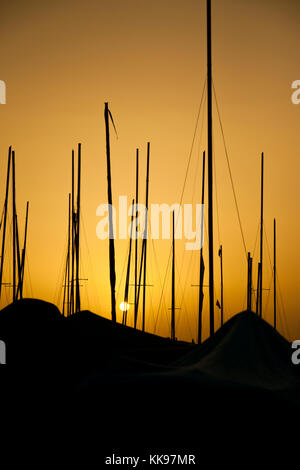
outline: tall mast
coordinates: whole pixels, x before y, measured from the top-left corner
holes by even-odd
[[[115,323],[116,321],[116,310],[115,287],[116,282],[115,263],[115,251],[114,242],[113,219],[112,192],[111,177],[110,147],[109,124],[109,116],[112,120],[111,114],[108,107],[108,103],[106,101],[104,113],[106,134],[106,143],[107,165],[107,172],[108,194],[109,216],[109,252],[110,274],[111,296],[111,312],[112,322]]]
[[[263,208],[264,186],[264,153],[262,153],[261,156],[261,210],[260,231],[260,273],[259,294],[259,316],[262,317],[262,297],[263,275]]]
[[[259,315],[259,311],[260,297],[260,287],[261,269],[261,264],[262,263],[258,262],[258,268],[257,285],[257,289],[256,306],[256,314]]]
[[[80,207],[81,185],[81,145],[79,142],[78,147],[78,174],[77,197],[77,206],[76,229],[76,304],[75,309],[76,307],[76,312],[80,312],[80,296],[79,281],[79,277],[80,265],[79,267],[80,259]]]
[[[276,274],[277,276],[276,269],[276,220],[274,217],[274,227],[273,225],[274,231],[274,268],[273,266],[274,274],[273,272],[274,278],[273,280],[274,284],[274,328],[276,329],[277,324],[276,311]]]
[[[0,298],[1,296],[3,270],[4,261],[5,243],[6,230],[7,214],[8,198],[9,186],[10,169],[11,155],[11,146],[9,147],[8,160],[7,170],[6,189],[4,207],[4,221],[3,225],[2,246],[1,255],[0,276]]]
[[[145,225],[143,242],[145,247],[144,250],[144,277],[143,282],[144,286],[143,287],[143,310],[142,327],[142,331],[145,331],[145,317],[146,295],[146,275],[147,269],[146,271],[147,249],[148,227],[148,206],[149,184],[149,171],[150,149],[150,142],[148,142],[147,145],[147,160],[146,183],[146,204],[145,221]]]
[[[252,309],[252,258],[250,252],[248,252],[248,262],[247,266],[248,266],[247,286],[247,311],[249,311],[249,313]]]
[[[131,221],[130,232],[129,249],[126,279],[125,287],[124,300],[125,306],[124,304],[123,320],[123,324],[126,325],[127,321],[127,314],[128,294],[129,290],[130,272],[131,259],[132,239],[133,226],[134,214],[134,206],[135,202],[133,198],[132,205],[132,212]]]
[[[173,209],[172,218],[172,297],[171,318],[171,339],[175,341],[175,234],[174,236],[175,228],[175,212]]]
[[[16,234],[16,248],[17,266],[18,278],[18,282],[16,285],[16,300],[18,299],[18,295],[20,291],[20,286],[22,274],[21,273],[21,264],[20,247],[19,238],[18,221],[17,214],[15,214]]]
[[[221,279],[221,315],[221,326],[223,326],[223,253],[222,246],[221,244],[219,251],[220,261]]]
[[[208,136],[207,134],[208,142],[208,227],[209,249],[209,304],[210,332],[210,336],[214,335],[214,277],[213,234],[213,161],[212,138],[212,65],[211,42],[211,0],[207,0],[207,119],[208,121],[207,126]]]
[[[24,297],[23,296],[23,286],[25,267],[26,251],[27,243],[27,239],[28,221],[29,205],[29,201],[27,201],[26,208],[25,230],[24,236],[24,240],[22,252],[22,258],[21,279],[20,298]]]
[[[67,314],[69,317],[70,313],[70,306],[71,308],[70,299],[70,275],[71,255],[71,225],[72,227],[71,220],[72,216],[71,209],[71,195],[69,192],[68,202],[69,200],[68,213],[68,255],[67,260],[68,258],[67,264],[68,262],[67,269],[67,303]]]
[[[13,301],[17,300],[16,299],[16,208],[15,197],[16,199],[15,190],[15,153],[13,149],[12,154],[12,197],[13,219]]]
[[[74,314],[74,266],[75,244],[75,223],[74,200],[74,150],[72,150],[72,170],[71,193],[71,278],[70,305],[70,315]]]
[[[204,263],[203,254],[203,248],[204,218],[204,212],[205,180],[205,150],[203,153],[203,158],[202,181],[202,197],[201,201],[202,205],[201,222],[201,237],[200,260],[200,268],[199,291],[199,298],[198,321],[198,344],[200,344],[202,340],[202,314],[204,294],[203,290],[204,274],[205,267]]]
[[[138,194],[139,190],[138,186],[139,180],[139,149],[136,149],[136,187],[135,210],[135,218],[136,216],[135,223],[135,284],[134,307],[134,327],[135,329],[137,324],[138,308],[138,300],[137,302],[138,295],[138,291],[137,293],[138,287],[137,283],[138,269],[138,240],[137,236],[138,230]]]
[[[115,256],[114,229],[113,224],[113,213],[112,198],[111,179],[110,156],[109,126],[109,116],[112,120],[111,114],[108,108],[108,103],[104,103],[104,114],[106,137],[106,151],[107,173],[107,190],[108,208],[109,230],[109,262],[110,278],[111,300],[111,318],[113,323],[116,323],[116,295],[115,291],[116,287],[116,279]]]
[[[17,295],[20,294],[20,299],[23,298],[23,283],[24,279],[25,263],[26,250],[27,240],[28,217],[29,205],[29,201],[27,201],[26,208],[25,228],[24,235],[24,239],[22,251],[22,256],[20,262],[20,273],[18,286]]]

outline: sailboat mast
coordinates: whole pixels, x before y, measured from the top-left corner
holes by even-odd
[[[259,294],[259,316],[262,317],[262,297],[263,275],[263,208],[264,186],[264,153],[262,153],[261,158],[261,210],[260,231],[260,273]]]
[[[67,314],[69,317],[71,309],[70,296],[70,278],[71,252],[71,216],[72,218],[71,211],[71,195],[69,192],[68,201],[68,244],[67,265]]]
[[[115,263],[115,250],[114,243],[113,220],[112,193],[111,176],[110,148],[109,123],[109,117],[110,113],[108,108],[108,104],[106,101],[104,113],[106,134],[106,144],[107,166],[107,172],[108,194],[109,216],[109,252],[110,274],[111,296],[111,312],[112,322],[116,324],[116,310],[115,287],[116,282]]]
[[[211,0],[207,0],[207,117],[208,121],[207,126],[208,152],[208,228],[209,250],[209,307],[210,329],[210,336],[214,335],[214,267],[213,244],[213,160],[212,137],[212,63],[211,40]]]
[[[247,311],[251,311],[252,309],[252,258],[250,252],[248,252],[248,261],[247,265],[248,267],[247,286]]]
[[[132,203],[132,209],[131,222],[130,231],[129,250],[128,257],[127,270],[125,286],[124,301],[123,322],[122,322],[125,326],[127,323],[127,307],[129,294],[128,296],[129,289],[130,273],[131,258],[132,244],[133,220],[134,220],[134,207],[135,202],[133,198]]]
[[[15,153],[13,149],[12,154],[12,196],[13,218],[13,301],[17,300],[16,299],[16,211],[15,196],[16,198],[15,191]]]
[[[276,301],[277,303],[276,294],[276,274],[277,276],[276,267],[276,220],[274,217],[274,227],[273,225],[274,233],[274,268],[273,266],[274,274],[273,272],[274,278],[273,280],[274,284],[274,328],[276,329],[277,324],[276,311]]]
[[[81,145],[79,142],[78,147],[78,168],[77,199],[77,206],[76,229],[76,299],[75,306],[76,312],[80,312],[80,291],[79,287],[80,255],[80,249],[79,251],[80,243],[80,207],[81,185]]]
[[[220,261],[221,279],[221,326],[223,326],[223,290],[223,253],[222,246],[221,244],[219,251]]]
[[[9,184],[10,170],[11,154],[11,150],[12,150],[11,146],[9,147],[8,160],[7,172],[6,187],[5,199],[4,208],[4,219],[3,226],[2,245],[1,256],[0,277],[0,298],[1,296],[2,283],[3,271],[4,260],[5,244],[6,231],[7,213],[8,200]]]
[[[143,291],[143,310],[142,327],[142,331],[145,331],[145,317],[146,295],[146,282],[147,280],[146,275],[147,269],[146,271],[147,259],[147,249],[148,227],[148,207],[149,185],[149,171],[150,149],[150,142],[148,142],[147,145],[147,160],[146,183],[146,203],[145,222],[144,237],[143,242],[145,247],[144,250],[144,277],[143,282],[144,286]]]
[[[172,218],[172,297],[171,318],[171,339],[175,341],[175,238],[174,234],[175,230],[175,212],[173,209]]]
[[[138,207],[139,177],[139,149],[136,149],[136,187],[135,210],[135,218],[136,216],[135,223],[135,284],[134,307],[134,327],[135,329],[137,324],[138,308],[138,283],[137,279],[138,275],[138,239],[137,235],[138,231]]]
[[[205,186],[205,150],[203,153],[203,158],[202,181],[202,197],[201,201],[202,205],[201,222],[201,237],[200,260],[200,268],[199,291],[199,298],[198,321],[198,344],[200,344],[202,340],[202,317],[203,301],[204,295],[203,291],[204,273],[205,268],[204,264],[203,253],[203,236],[204,230],[203,232],[204,226],[204,208]]]
[[[24,239],[23,247],[22,252],[21,272],[20,291],[20,298],[24,297],[23,296],[23,286],[25,267],[26,252],[27,242],[28,220],[29,206],[29,201],[27,201],[26,208],[25,228]]]
[[[74,202],[74,150],[72,150],[72,170],[71,193],[71,279],[70,306],[70,315],[74,314],[74,265],[75,243],[75,225]]]

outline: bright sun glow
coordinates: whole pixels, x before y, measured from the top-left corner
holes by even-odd
[[[120,306],[120,310],[124,312],[124,311],[128,311],[130,305],[126,302],[121,302]]]

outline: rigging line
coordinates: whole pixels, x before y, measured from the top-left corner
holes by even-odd
[[[271,291],[271,288],[273,280],[273,276],[271,276],[269,284],[268,293],[267,299],[265,300],[264,311],[267,312],[268,310],[269,303]]]
[[[152,235],[151,238],[153,249],[156,266],[156,267],[158,274],[160,286],[160,287],[163,292],[163,286],[160,274],[159,267],[158,259],[156,250],[153,238],[152,239]],[[157,324],[159,313],[159,309],[158,312],[156,316],[156,319],[154,319],[154,334],[156,331]],[[166,315],[167,318],[167,312],[166,314],[167,308],[164,297],[162,297],[161,296],[160,301],[163,299],[165,315]],[[150,220],[149,218],[149,228],[151,234],[151,229]]]
[[[213,134],[213,156],[214,178],[215,198],[216,207],[217,221],[217,225],[218,241],[219,247],[221,243],[220,229],[219,214],[218,192],[217,191],[217,182],[216,163],[215,149],[214,140],[214,132]]]
[[[88,243],[87,237],[86,224],[85,219],[85,215],[84,211],[81,210],[81,224],[83,235],[85,246],[87,250],[88,264],[90,265],[91,275],[93,287],[93,291],[96,292],[96,299],[97,305],[100,305],[100,301],[98,289],[96,285],[95,278],[96,278],[95,273],[94,266],[92,260],[91,254]]]
[[[287,335],[289,338],[290,339],[291,337],[287,321],[287,317],[285,307],[283,300],[283,298],[278,276],[276,276],[278,289],[279,293],[279,296],[281,304],[282,313],[283,323],[286,329],[287,333]]]
[[[219,212],[218,196],[217,189],[217,184],[216,167],[215,158],[215,154],[214,150],[213,150],[213,156],[214,174],[214,178],[215,196],[216,207],[217,221],[217,227],[218,237],[218,241],[219,247],[221,243],[220,242],[221,238],[220,235],[220,231]],[[213,143],[213,149],[214,149],[214,145]]]
[[[238,206],[236,194],[233,181],[233,178],[230,165],[229,157],[226,144],[224,132],[220,114],[218,103],[216,95],[215,87],[213,81],[213,88],[216,105],[219,121],[220,126],[222,135],[225,152],[228,168],[232,187],[237,214],[241,233],[244,249],[246,258],[247,260],[247,250],[242,226],[240,214]]]
[[[30,290],[31,294],[31,297],[34,297],[33,293],[32,280],[30,271],[29,262],[29,258],[27,253],[26,251],[25,257],[26,265],[26,269],[29,281]]]
[[[123,277],[125,269],[127,263],[127,259],[129,254],[129,247],[127,247],[126,252],[125,250],[123,265],[122,271],[119,282],[118,287],[116,293],[116,298],[118,298],[120,294],[121,285],[123,280]],[[124,300],[123,298],[122,300]]]
[[[200,160],[201,154],[200,147],[199,145],[199,150],[196,167],[195,171],[193,187],[192,198],[192,205],[194,202],[196,190],[196,185],[198,178],[198,173]],[[183,270],[183,268],[179,274],[178,280],[179,284],[181,283],[181,279]],[[188,272],[190,272],[192,255],[191,255],[190,259]],[[187,280],[186,282],[183,290],[183,294],[182,294],[184,297],[185,287],[186,289]]]
[[[183,288],[182,289],[181,280],[179,276],[178,282],[183,292],[181,301],[180,306],[180,310],[183,311],[184,306],[187,312],[189,310],[188,309],[185,303],[185,296],[187,285],[189,278],[190,277],[186,276],[185,284]],[[190,256],[190,261],[189,265],[188,272],[193,272],[192,265],[192,261],[194,267],[196,259],[194,256]],[[189,316],[187,314],[185,317],[187,321],[188,327],[191,337],[192,338],[193,338],[193,334]],[[176,270],[178,273],[178,269],[176,261],[175,264]],[[179,327],[179,320],[177,326]],[[181,314],[179,318],[183,317],[182,316]]]
[[[276,273],[276,277],[277,285],[279,289],[280,297],[282,305],[282,314],[283,322],[287,331],[287,332],[289,336],[289,330],[287,322],[287,317],[285,307],[284,307],[282,295],[279,282],[278,273]],[[272,264],[270,252],[270,249],[268,240],[265,227],[265,224],[263,224],[264,231],[267,248],[268,256],[272,272],[273,272],[273,267]],[[273,273],[273,277],[274,277],[274,273]]]
[[[188,173],[191,161],[192,154],[196,135],[199,121],[200,114],[203,102],[204,94],[206,87],[207,80],[205,80],[204,84],[201,98],[195,127],[190,151],[188,161],[186,172],[184,180],[183,187],[180,200],[180,206],[182,203],[183,197],[185,189]],[[172,249],[170,247],[168,260],[164,278],[163,286],[161,294],[157,316],[158,317],[161,306],[162,299],[165,287],[167,275],[171,258]],[[177,228],[178,219],[176,222],[176,226]]]

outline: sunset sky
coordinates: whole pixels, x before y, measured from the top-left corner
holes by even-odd
[[[111,132],[113,200],[117,207],[119,195],[127,195],[129,204],[135,193],[135,149],[140,148],[140,202],[145,202],[146,141],[151,142],[149,203],[175,203],[180,201],[202,93],[206,76],[206,21],[204,0],[122,0],[108,1],[86,0],[20,1],[10,2],[3,0],[0,4],[0,80],[6,81],[7,103],[0,106],[0,204],[4,201],[8,146],[12,145],[16,153],[17,205],[21,236],[23,237],[26,200],[30,200],[27,265],[25,275],[24,294],[52,302],[62,308],[63,265],[66,257],[68,197],[71,187],[71,151],[82,143],[82,234],[81,241],[82,279],[82,307],[110,318],[108,243],[96,237],[97,207],[107,201],[104,112],[104,102],[108,101],[117,128],[118,138]],[[300,78],[300,51],[299,44],[300,2],[295,0],[212,0],[212,26],[213,76],[247,248],[253,255],[260,217],[260,154],[265,153],[265,202],[264,289],[272,288],[272,270],[268,252],[273,253],[273,217],[277,219],[278,273],[278,330],[290,340],[300,338],[299,283],[300,250],[299,245],[300,105],[291,104],[292,82]],[[246,307],[246,258],[236,212],[220,127],[214,102],[215,206],[215,300],[220,299],[219,245],[223,244],[224,282],[224,312],[226,320]],[[146,327],[148,331],[170,336],[171,272],[168,263],[171,240],[149,240],[148,281]],[[183,248],[187,240],[177,241],[176,299],[177,338],[187,340],[196,339],[198,293],[193,284],[198,284],[199,252],[188,252]],[[202,150],[206,150],[206,101],[201,111],[182,203],[200,203],[201,189]],[[116,242],[117,301],[118,320],[122,320],[119,304],[123,300],[128,239]],[[263,296],[263,317],[272,324],[273,292],[265,289]],[[204,333],[208,334],[208,289],[205,287],[204,316]],[[7,246],[5,282],[10,280],[11,246]],[[257,240],[254,258],[254,282],[256,286],[259,245]],[[207,236],[203,247],[206,265],[204,284],[208,283]],[[1,306],[11,301],[11,289],[5,288]],[[216,326],[220,327],[220,313],[216,307]],[[133,310],[131,306],[128,319],[131,325]],[[166,271],[166,283],[162,293]]]

